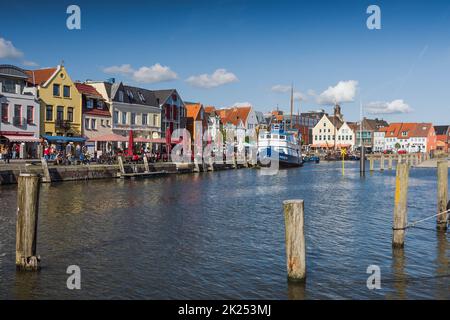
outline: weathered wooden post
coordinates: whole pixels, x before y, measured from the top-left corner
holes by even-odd
[[[406,229],[407,221],[407,200],[408,190],[409,168],[409,163],[400,163],[397,167],[396,178],[395,201],[394,213],[393,222],[393,235],[392,246],[395,248],[402,248],[404,245],[404,238]]]
[[[369,168],[370,172],[373,172],[374,170],[374,158],[372,155],[369,159],[370,166],[369,164],[370,170]]]
[[[402,163],[402,157],[399,153],[397,162],[397,166],[398,168],[398,164]]]
[[[365,151],[365,147],[362,143],[361,147],[360,164],[360,175],[361,177],[365,177],[366,170],[366,166],[365,159],[366,161]]]
[[[125,170],[124,166],[123,159],[120,155],[118,158],[119,168],[120,168],[120,172],[123,176],[125,174]]]
[[[380,166],[380,171],[384,171],[385,167],[385,159],[384,155],[381,155]]]
[[[143,159],[144,163],[145,173],[151,172],[150,171],[148,160],[146,155],[144,153]]]
[[[304,200],[287,200],[283,202],[285,222],[285,232],[286,252],[288,281],[303,281],[306,276],[306,249],[304,231]]]
[[[393,156],[389,155],[388,160],[388,169],[391,170],[393,169]]]
[[[37,233],[39,202],[40,178],[38,174],[20,174],[18,181],[17,208],[16,237],[16,267],[20,270],[39,270],[40,266],[40,259],[36,254]]]
[[[438,213],[442,213],[447,211],[448,197],[448,161],[445,159],[440,159],[437,163],[437,168],[438,190]],[[444,213],[437,216],[437,229],[441,231],[446,231],[447,227],[448,213]]]
[[[45,158],[43,158],[42,156],[41,161],[42,166],[43,174],[42,182],[51,182],[51,178],[48,166],[48,164]]]

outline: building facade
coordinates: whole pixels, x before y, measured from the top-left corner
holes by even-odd
[[[111,115],[111,125],[112,133],[123,136],[128,136],[131,130],[135,138],[140,138],[143,142],[161,138],[161,111],[153,91],[141,88],[124,85],[123,83],[107,82],[93,82],[91,81],[86,83],[95,88],[97,92],[101,94],[106,103],[109,107],[109,111]]]
[[[97,139],[112,134],[112,119],[111,114],[109,111],[109,106],[99,92],[93,87],[87,84],[81,83],[75,83],[77,89],[81,95],[82,115],[82,134],[87,140],[86,144],[88,147],[89,151],[95,153],[99,151],[105,153],[111,150],[107,141],[101,141]]]
[[[36,87],[40,105],[40,121],[41,119],[40,129],[41,135],[47,136],[70,137],[81,137],[82,131],[82,117],[81,96],[66,70],[64,66],[60,65],[55,68],[43,69],[27,71],[29,83]]]
[[[7,146],[15,158],[34,158],[38,157],[37,148],[40,132],[40,111],[35,89],[27,86],[27,82],[28,76],[25,70],[11,65],[0,65],[0,155]]]
[[[436,151],[437,143],[437,139],[435,129],[431,123],[392,123],[387,127],[385,137],[386,150],[394,152],[403,151],[410,153],[416,153],[420,152],[425,153],[432,153]]]

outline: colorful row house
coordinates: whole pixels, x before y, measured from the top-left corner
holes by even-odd
[[[39,104],[37,98],[36,89],[27,87],[27,82],[28,76],[25,70],[11,65],[0,65],[0,155],[5,154],[7,149],[13,158],[35,158],[37,155],[37,146],[39,141],[40,129],[40,119]]]
[[[28,76],[27,83],[36,89],[40,108],[40,132],[42,137],[50,143],[59,145],[69,143],[84,143],[85,140],[82,135],[82,109],[81,104],[82,98],[70,76],[63,65],[59,65],[55,68],[50,68],[27,71]]]

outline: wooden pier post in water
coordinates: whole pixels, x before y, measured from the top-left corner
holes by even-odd
[[[118,160],[120,171],[120,172],[122,175],[126,173],[125,172],[124,166],[123,159],[120,155],[118,158]]]
[[[18,181],[17,206],[16,239],[16,268],[22,270],[30,270],[34,271],[39,269],[40,265],[39,264],[40,260],[36,253],[37,232],[39,203],[40,177],[36,174],[20,174]]]
[[[393,169],[393,156],[389,155],[388,160],[388,169],[391,170]]]
[[[42,168],[44,177],[43,175],[42,183],[43,182],[51,182],[51,178],[48,166],[48,164],[45,158],[42,157],[41,160]]]
[[[438,192],[438,213],[441,213],[447,211],[448,197],[448,160],[443,158],[442,160],[438,160],[437,165]],[[447,231],[447,225],[448,213],[437,215],[437,229],[441,231]]]
[[[145,170],[146,173],[150,172],[150,170],[148,160],[146,155],[144,154],[143,158],[144,162],[144,166]]]
[[[383,155],[381,155],[380,166],[380,171],[384,171],[385,167],[385,156]]]
[[[373,172],[374,170],[374,158],[372,155],[369,159],[370,167],[370,172]]]
[[[304,232],[304,200],[287,200],[283,202],[284,209],[285,225],[286,258],[287,260],[287,266],[288,280],[293,281],[303,281],[306,276],[306,248]]]
[[[408,191],[409,169],[409,163],[399,163],[397,167],[396,178],[395,199],[395,203],[393,221],[393,233],[392,246],[395,248],[402,248],[404,245],[404,240],[407,222],[407,199]]]

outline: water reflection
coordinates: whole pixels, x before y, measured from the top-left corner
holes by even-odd
[[[444,296],[450,292],[450,269],[448,244],[447,233],[443,232],[437,232],[437,266],[436,270],[437,280],[438,283],[436,287],[436,298],[440,299],[439,298]]]
[[[296,282],[288,281],[288,299],[291,300],[305,300],[306,294],[305,296],[306,290],[306,281]]]
[[[407,279],[405,273],[405,253],[403,248],[392,248],[392,268],[394,277],[393,278],[393,286],[395,290],[395,294],[393,298],[400,299],[406,299],[407,297],[406,293]]]

